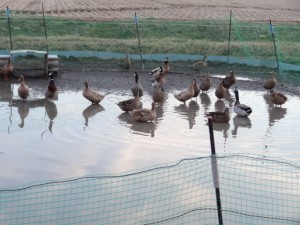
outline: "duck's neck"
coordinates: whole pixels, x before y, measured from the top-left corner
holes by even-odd
[[[239,96],[238,92],[233,92],[235,93],[236,103],[234,104],[238,104],[239,102]]]
[[[135,78],[135,82],[138,83],[138,75],[136,73]]]

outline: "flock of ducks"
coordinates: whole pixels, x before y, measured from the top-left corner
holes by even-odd
[[[163,65],[151,70],[150,74],[152,77],[151,81],[152,83],[153,91],[151,108],[143,108],[143,105],[140,99],[144,93],[143,88],[139,81],[139,77],[137,72],[134,73],[135,83],[131,89],[133,97],[119,102],[117,104],[121,110],[128,112],[137,122],[143,122],[154,121],[156,117],[155,103],[162,104],[165,98],[164,86],[167,80],[167,75],[170,71],[170,67],[168,57],[166,57]],[[185,102],[199,95],[201,91],[206,92],[210,89],[212,82],[207,72],[198,86],[196,79],[193,79],[189,86],[185,89],[179,92],[174,94],[174,97],[185,104]],[[282,106],[287,100],[287,97],[283,94],[273,90],[277,83],[274,72],[271,72],[270,77],[263,83],[263,87],[269,91],[270,91],[270,98],[273,104]],[[215,96],[219,99],[223,99],[230,88],[230,87],[236,83],[236,77],[233,71],[230,71],[230,74],[223,78],[217,86],[215,90]],[[235,98],[235,102],[233,110],[239,117],[248,117],[252,112],[252,108],[244,104],[240,103],[239,94],[239,90],[234,90]],[[87,82],[85,81],[82,95],[93,104],[98,104],[105,98],[107,94],[102,94],[90,89]],[[229,109],[227,106],[223,112],[214,111],[206,113],[207,116],[212,118],[213,122],[228,123],[230,119]],[[53,80],[53,76],[50,72],[49,74],[51,78],[45,93],[45,99],[56,99],[58,94],[58,89]],[[18,88],[18,94],[20,98],[26,100],[29,95],[29,88],[26,84],[23,75],[20,75],[19,80],[20,84]],[[12,66],[9,59],[7,66],[6,64],[0,71],[4,75],[4,79],[7,79],[11,72],[10,71]],[[126,64],[126,68],[129,68],[131,64],[129,65],[130,60],[127,55],[122,65]],[[198,62],[197,66],[207,66],[206,57],[204,61]]]
[[[170,67],[168,57],[166,57],[163,65],[151,70],[150,74],[152,77],[151,81],[152,83],[153,91],[151,108],[142,108],[142,103],[139,98],[143,96],[143,87],[139,82],[139,78],[137,72],[135,72],[135,83],[131,90],[132,90],[133,98],[118,102],[117,104],[120,108],[122,110],[129,113],[136,121],[143,122],[154,121],[156,117],[155,104],[164,102],[165,97],[164,86],[167,80],[167,75],[170,71]],[[207,72],[206,74],[202,79],[199,86],[194,78],[187,88],[179,92],[174,94],[174,96],[178,101],[185,102],[199,95],[201,91],[206,92],[210,89],[212,82]],[[270,98],[274,105],[280,105],[280,106],[286,102],[287,98],[282,94],[274,91],[273,89],[277,83],[274,72],[271,72],[270,78],[263,83],[263,87],[268,90],[270,90]],[[215,90],[215,96],[219,99],[223,99],[231,86],[236,83],[236,77],[233,71],[230,71],[230,74],[223,78]],[[234,90],[235,98],[235,102],[233,110],[239,117],[248,117],[252,112],[251,107],[241,103],[238,90]],[[223,112],[210,112],[206,113],[207,116],[212,118],[213,122],[228,123],[230,119],[229,109],[227,106]],[[204,60],[193,64],[194,68],[203,68],[207,66],[207,57],[204,57]],[[100,94],[99,99],[103,99],[104,96]],[[127,55],[125,61],[129,60]],[[90,98],[89,100],[94,103]]]

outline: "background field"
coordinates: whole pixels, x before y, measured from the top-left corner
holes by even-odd
[[[99,1],[89,0],[85,2],[71,0],[67,1],[45,1],[44,6],[48,39],[46,41],[41,1],[4,1],[0,3],[1,14],[0,27],[0,49],[9,53],[10,46],[8,25],[4,10],[8,4],[12,12],[11,23],[12,49],[24,49],[47,50],[60,56],[60,69],[82,69],[86,70],[121,69],[116,65],[127,53],[134,61],[133,69],[151,69],[167,55],[172,62],[173,72],[194,72],[191,64],[207,55],[211,73],[218,73],[227,71],[231,68],[246,69],[247,73],[251,73],[265,76],[266,71],[277,67],[274,47],[268,19],[272,19],[274,25],[277,55],[281,69],[291,75],[298,74],[300,63],[300,15],[300,5],[298,1],[294,0],[286,2],[268,0],[261,3],[257,1],[213,1],[206,3],[202,1],[158,1]],[[138,45],[137,31],[133,18],[135,11],[138,15],[141,46]],[[230,58],[228,58],[229,18],[231,9],[233,17],[231,27]],[[23,61],[17,60],[19,68],[28,65],[28,60]],[[141,66],[140,55],[140,46],[143,54],[144,64]]]
[[[263,1],[257,0],[241,0],[237,1],[233,0],[213,0],[209,1],[199,0],[163,0],[129,0],[125,1],[121,0],[116,0],[112,1],[106,0],[88,0],[84,1],[74,0],[49,0],[45,1],[31,0],[2,0],[0,3],[0,10],[4,10],[8,4],[12,10],[21,11],[25,13],[37,13],[42,11],[41,3],[43,2],[45,11],[48,15],[71,18],[78,18],[88,20],[105,20],[131,18],[135,11],[143,17],[150,18],[182,20],[217,19],[222,19],[228,16],[229,11],[233,10],[234,15],[236,15],[238,19],[251,21],[256,20],[266,20],[271,19],[279,21],[300,21],[299,15],[300,13],[300,4],[299,0],[290,0],[286,1],[274,0],[267,0]]]

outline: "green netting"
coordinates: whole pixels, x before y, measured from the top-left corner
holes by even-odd
[[[285,161],[280,161],[270,158],[240,155],[227,155],[227,156],[184,159],[177,163],[171,163],[143,170],[114,175],[94,176],[81,177],[63,180],[57,180],[33,183],[17,187],[0,190],[0,224],[219,224],[218,211],[222,214],[223,224],[268,224],[272,225],[285,224],[300,224],[300,201],[299,194],[300,182],[299,178],[300,172],[300,167]],[[217,161],[219,176],[219,185],[221,208],[216,207],[216,190],[213,184],[212,169],[215,161]]]
[[[75,20],[51,17],[46,16],[45,21],[48,39],[46,39],[43,16],[38,14],[34,15],[23,14],[22,12],[13,12],[11,19],[11,32],[13,49],[47,50],[47,44],[50,51],[55,52],[61,56],[75,56],[73,58],[67,57],[62,59],[71,63],[65,64],[66,70],[73,66],[72,62],[75,58],[96,56],[101,59],[110,58],[118,61],[120,54],[123,58],[127,52],[134,59],[136,68],[142,68],[140,57],[141,52],[145,60],[144,65],[145,70],[151,70],[153,65],[157,66],[156,60],[162,61],[167,54],[173,64],[173,71],[184,72],[194,72],[192,65],[195,61],[203,59],[207,54],[209,63],[209,71],[214,72],[227,71],[231,68],[248,71],[252,76],[251,71],[256,71],[252,74],[264,75],[271,69],[276,69],[277,65],[273,40],[270,30],[269,21],[255,22],[239,21],[232,15],[231,34],[229,49],[230,57],[228,58],[228,49],[230,17],[221,20],[199,21],[171,21],[142,18],[137,19],[141,46],[139,46],[137,28],[133,19],[129,19],[99,22]],[[300,67],[300,45],[299,41],[300,27],[298,23],[281,23],[274,23],[275,38],[280,69],[283,74],[299,75]],[[10,41],[7,17],[1,16],[0,21],[0,49],[9,52],[10,48]],[[110,64],[102,63],[96,69],[114,69],[116,61]],[[80,65],[83,69],[90,68],[90,64],[86,62]],[[91,58],[91,62],[95,59]]]

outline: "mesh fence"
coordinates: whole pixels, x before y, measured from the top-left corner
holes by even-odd
[[[141,171],[136,171],[115,175],[81,177],[65,180],[38,182],[22,186],[0,190],[0,224],[219,224],[221,218],[222,224],[300,224],[300,199],[299,194],[300,182],[299,178],[300,172],[299,166],[283,161],[279,161],[269,158],[240,155],[227,155],[227,156],[184,159],[179,162],[166,164]],[[216,203],[216,190],[213,184],[212,171],[213,165],[212,161],[217,161],[219,174],[220,207]]]
[[[232,15],[231,20],[229,15],[222,20],[198,21],[173,21],[139,18],[135,21],[130,19],[97,22],[65,19],[46,16],[44,21],[43,15],[36,14],[32,16],[21,12],[13,12],[9,24],[6,16],[0,17],[0,47],[2,53],[9,53],[10,48],[15,49],[49,50],[49,53],[59,55],[60,64],[59,69],[117,70],[122,59],[128,54],[133,62],[132,70],[150,70],[159,65],[167,55],[172,64],[172,72],[182,72],[195,74],[208,72],[227,74],[231,68],[247,76],[260,77],[265,77],[271,69],[276,70],[279,64],[279,71],[283,76],[279,78],[287,81],[297,79],[300,75],[300,27],[298,23],[285,23],[273,22],[273,29],[270,29],[269,21],[255,22],[240,21]],[[26,55],[25,60],[15,60],[16,68],[20,68],[43,64],[43,61],[35,62],[37,55],[30,56]],[[193,66],[196,61],[203,60],[207,55],[208,67],[199,70]],[[12,46],[10,46],[10,35],[11,33]],[[271,31],[274,31],[274,43]],[[33,60],[31,65],[28,58]],[[5,15],[4,11],[1,15]]]

